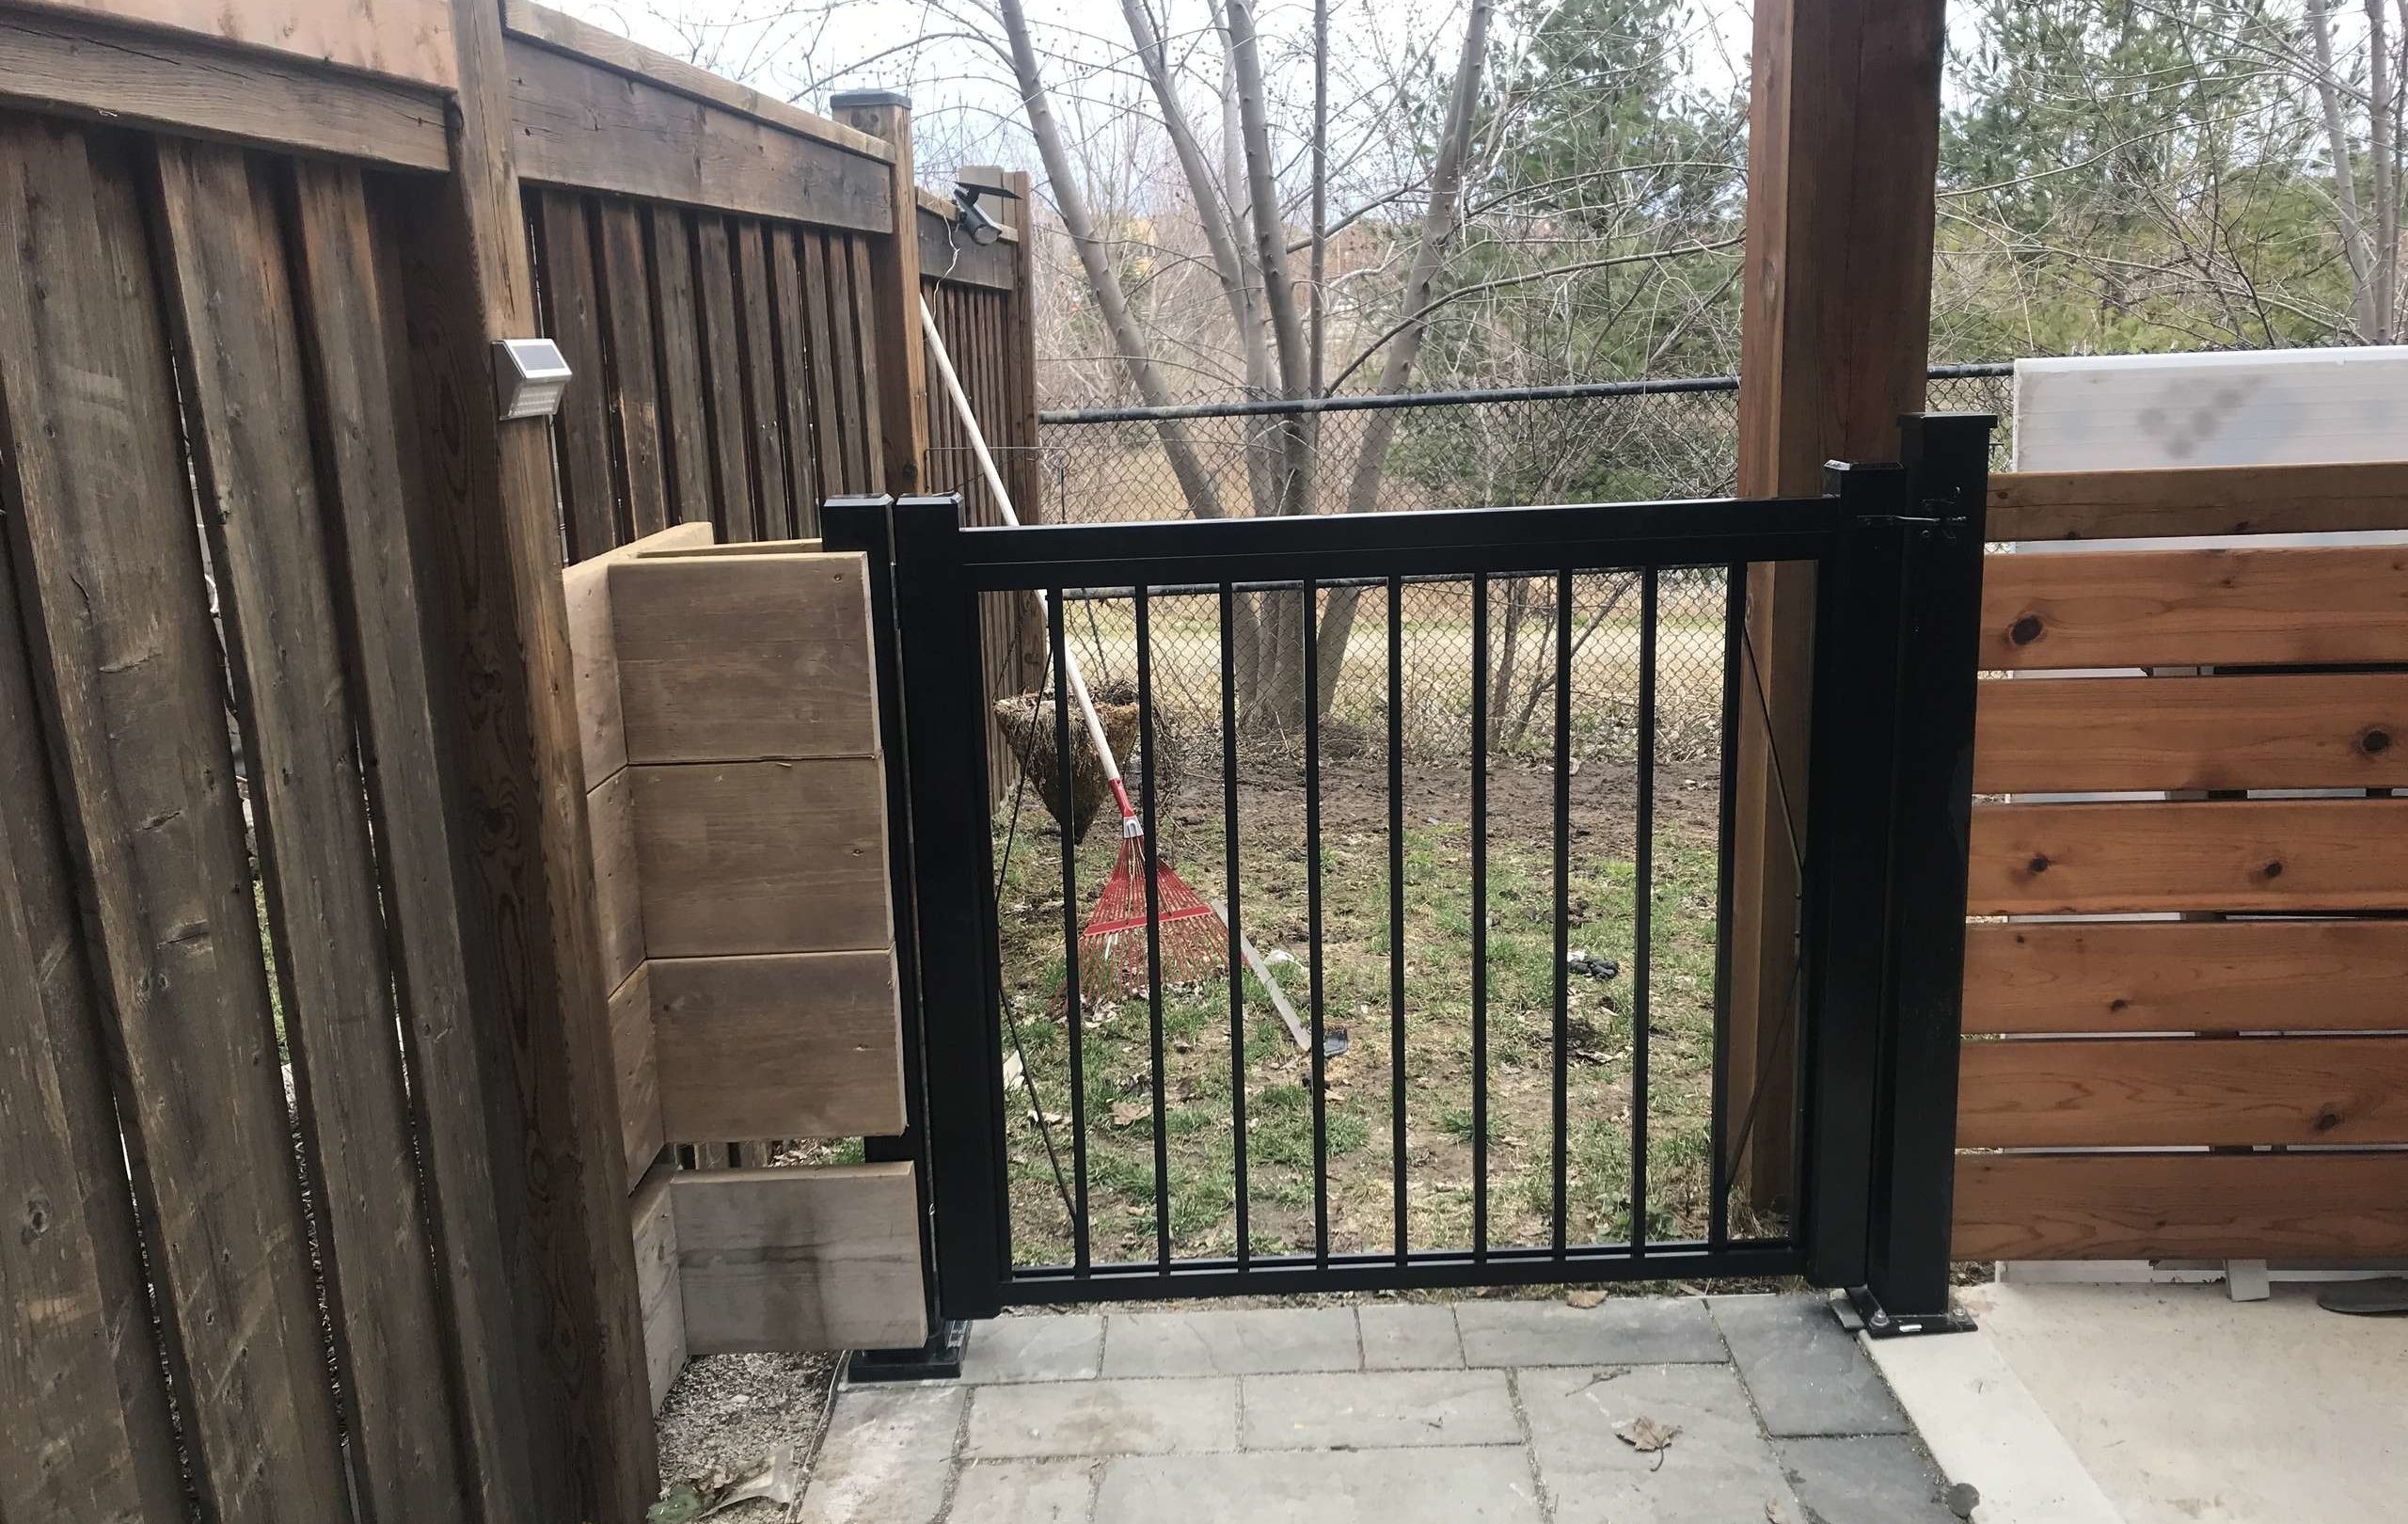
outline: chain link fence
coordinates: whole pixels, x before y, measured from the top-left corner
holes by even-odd
[[[1317,433],[1316,511],[1343,512],[1368,451],[1380,452],[1370,510],[1391,512],[1475,505],[1718,497],[1735,490],[1738,383],[1717,376],[1660,382],[1425,394],[1402,405],[1345,398],[1306,418],[1273,403],[1044,413],[1038,446],[1047,521],[1102,522],[1192,517],[1192,500],[1166,451],[1160,422],[1171,421],[1192,452],[1221,513],[1251,515],[1276,480],[1284,430],[1303,425]],[[1501,758],[1552,750],[1558,589],[1553,579],[1497,577],[1489,581],[1487,660],[1475,661],[1470,582],[1407,584],[1393,611],[1386,588],[1323,592],[1317,627],[1343,612],[1353,622],[1330,685],[1324,744],[1370,755],[1385,754],[1390,618],[1395,618],[1406,754],[1420,760],[1460,759],[1470,753],[1475,685],[1483,685],[1490,750]],[[1660,761],[1707,766],[1719,752],[1729,584],[1725,567],[1669,572],[1660,581],[1656,651]],[[1601,573],[1573,579],[1569,654],[1576,755],[1633,761],[1641,638],[1637,578]],[[1222,664],[1216,599],[1200,596],[1157,598],[1150,622],[1161,761],[1176,769],[1185,737],[1217,747]],[[1091,595],[1070,603],[1065,629],[1100,690],[1133,698],[1137,659],[1133,610],[1126,596]],[[2002,420],[1995,460],[2005,463],[2012,367],[1995,364],[1934,370],[1928,391],[1932,410],[1992,412]]]

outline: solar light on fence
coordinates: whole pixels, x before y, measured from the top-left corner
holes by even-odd
[[[494,379],[500,421],[553,417],[573,371],[556,343],[548,339],[507,339],[496,341],[493,347]]]

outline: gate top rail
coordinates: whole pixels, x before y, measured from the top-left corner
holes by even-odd
[[[1830,552],[1842,527],[1864,506],[1832,494],[1807,497],[1703,500],[1426,511],[1407,514],[964,528],[953,540],[953,561],[971,589],[1003,591],[1111,585],[1256,584],[1323,577],[1438,576],[1576,568],[1603,570],[1772,560],[1820,561]],[[1905,475],[1898,467],[1869,467],[1866,473]]]

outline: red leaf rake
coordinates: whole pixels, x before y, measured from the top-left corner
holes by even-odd
[[[1142,992],[1151,984],[1147,930],[1149,918],[1148,881],[1152,885],[1151,919],[1158,929],[1162,976],[1165,984],[1197,982],[1218,976],[1226,967],[1229,938],[1224,911],[1194,889],[1151,849],[1074,653],[1065,646],[1062,675],[1077,703],[1085,731],[1121,817],[1119,851],[1080,938],[1080,986],[1086,1000]],[[922,325],[939,373],[1006,524],[1018,527],[1017,514],[952,363],[932,312],[924,299],[920,305]],[[1245,963],[1265,989],[1299,1050],[1309,1050],[1310,1039],[1249,939],[1235,938]],[[1063,850],[1076,849],[1066,822]],[[1069,777],[1069,758],[1063,758],[1062,775]],[[1042,591],[1035,593],[1041,609],[1047,600]]]

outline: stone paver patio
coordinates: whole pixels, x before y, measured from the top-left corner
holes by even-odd
[[[850,1388],[842,1393],[800,1517],[815,1524],[1417,1524],[1426,1521],[1582,1524],[1954,1524],[1940,1481],[1878,1373],[1818,1296],[1608,1300],[1592,1310],[1539,1301],[1019,1316],[976,1326],[959,1383]],[[1641,1453],[1616,1434],[1643,1419],[1677,1432],[1660,1453]]]

